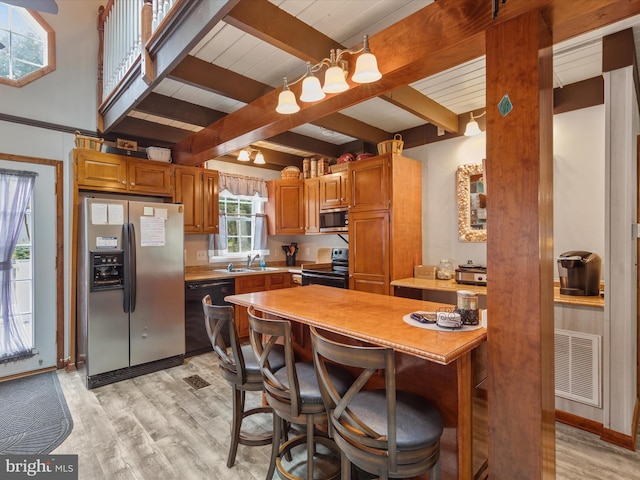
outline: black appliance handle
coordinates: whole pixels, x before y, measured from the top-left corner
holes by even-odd
[[[133,224],[129,223],[130,234],[129,235],[129,246],[130,252],[129,256],[130,274],[130,312],[133,313],[136,307],[136,242],[135,229]]]
[[[187,288],[193,290],[208,287],[224,286],[228,286],[233,282],[224,281],[220,281],[222,282],[208,283],[189,283],[187,284]]]
[[[124,253],[123,254],[123,267],[124,271],[123,280],[124,287],[123,298],[123,309],[125,313],[129,313],[130,309],[130,280],[129,276],[130,264],[129,258],[130,252],[130,244],[128,223],[124,223],[122,230],[122,240]]]

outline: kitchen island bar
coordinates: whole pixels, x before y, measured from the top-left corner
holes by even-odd
[[[446,480],[462,479],[471,480],[479,460],[473,458],[472,405],[473,390],[484,377],[484,370],[477,368],[474,359],[486,340],[486,328],[467,331],[428,330],[404,323],[403,317],[414,311],[433,311],[446,305],[436,303],[316,285],[302,287],[234,295],[224,298],[229,302],[246,307],[253,305],[257,311],[316,327],[362,342],[391,347],[396,351],[396,371],[398,388],[419,394],[431,401],[440,411],[445,423],[445,430],[441,442],[442,478]]]

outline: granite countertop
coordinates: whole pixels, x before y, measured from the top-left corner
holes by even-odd
[[[445,291],[454,292],[461,290],[473,291],[479,295],[486,295],[488,289],[484,286],[460,284],[453,280],[439,280],[410,277],[410,278],[399,279],[391,282],[392,286],[412,288],[426,290]],[[578,296],[564,295],[560,294],[558,286],[554,286],[554,304],[560,304],[600,308],[604,308],[604,298],[600,296]]]
[[[193,281],[216,280],[228,278],[234,278],[242,276],[257,275],[286,272],[294,274],[301,274],[302,268],[325,267],[327,264],[320,264],[313,262],[305,262],[295,266],[287,266],[283,264],[270,264],[263,270],[258,267],[249,271],[228,272],[219,270],[226,270],[226,265],[214,265],[192,266],[185,268],[185,281]],[[237,265],[236,268],[243,268]]]

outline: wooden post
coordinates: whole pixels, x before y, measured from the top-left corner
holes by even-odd
[[[141,75],[143,80],[147,85],[151,84],[154,78],[153,64],[146,45],[152,34],[152,27],[153,11],[152,0],[144,0],[141,15]]]
[[[487,29],[486,33],[487,135],[487,155],[486,166],[488,219],[487,252],[489,276],[487,302],[489,315],[488,334],[488,366],[489,479],[555,479],[554,371],[553,249],[552,68],[551,36],[538,10],[532,10]]]

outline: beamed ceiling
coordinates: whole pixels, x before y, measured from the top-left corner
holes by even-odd
[[[186,39],[182,30],[176,29],[172,37],[149,48],[151,56],[157,55],[157,73],[150,86],[131,80],[131,91],[100,107],[105,139],[125,138],[138,141],[140,146],[156,145],[172,148],[173,162],[192,166],[211,159],[234,161],[239,149],[250,146],[263,152],[268,168],[279,170],[288,165],[299,165],[305,156],[339,157],[342,153],[376,152],[376,144],[400,132],[407,148],[462,134],[470,112],[481,113],[485,110],[485,29],[537,6],[550,27],[554,41],[554,88],[566,100],[581,95],[584,106],[601,102],[602,66],[602,37],[631,27],[636,37],[640,19],[640,1],[612,0],[584,0],[577,6],[564,0],[500,0],[497,18],[492,19],[494,0],[247,0],[189,0],[193,24]],[[302,111],[290,116],[274,112],[284,75],[292,82],[305,72],[305,61],[316,63],[329,55],[330,49],[358,47],[365,33],[370,36],[370,50],[376,55],[383,78],[375,83],[360,85],[350,82],[352,89],[311,104],[299,102]],[[173,51],[173,57],[164,61],[163,49]],[[350,73],[355,65],[355,58],[347,55]],[[299,97],[300,83],[290,87]]]

